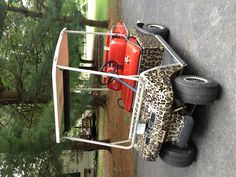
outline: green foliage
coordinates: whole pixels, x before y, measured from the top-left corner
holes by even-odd
[[[5,19],[6,13],[6,2],[4,0],[0,0],[0,40],[3,32],[3,27]]]
[[[81,116],[84,112],[84,111],[88,109],[88,105],[89,105],[92,99],[91,95],[87,92],[83,91],[85,92],[78,93],[80,94],[76,93],[71,93],[71,119],[72,121],[71,122],[73,126],[75,122],[80,118],[81,118]]]
[[[51,168],[56,168],[56,171],[60,173],[61,166],[60,155],[62,150],[67,148],[67,144],[56,145],[52,140],[52,132],[54,125],[53,103],[51,103],[45,106],[40,120],[36,126],[31,128],[27,128],[24,123],[20,119],[8,125],[7,127],[0,129],[0,157],[2,172],[1,170],[1,175],[4,176],[7,174],[11,176],[15,173],[21,174],[25,176],[39,176],[43,172],[49,172]],[[45,166],[50,166],[50,169],[45,169]]]
[[[5,18],[3,29],[3,36],[0,42],[0,67],[3,68],[0,72],[4,84],[11,90],[19,90],[23,93],[27,93],[31,95],[34,93],[38,95],[43,93],[47,93],[51,86],[50,72],[51,68],[52,60],[56,44],[60,32],[65,26],[69,29],[78,29],[82,30],[85,28],[79,24],[79,20],[74,23],[67,23],[60,21],[55,21],[55,16],[72,15],[79,19],[83,15],[77,10],[78,5],[71,1],[45,0],[39,1],[26,1],[28,10],[39,11],[44,14],[41,20],[28,17],[26,18],[23,14],[8,12]],[[81,44],[83,39],[78,38],[74,39],[74,37],[69,36],[70,56],[73,62],[78,65],[80,54],[82,50]],[[14,4],[17,7],[21,7],[20,1],[9,1],[8,3]],[[22,85],[18,85],[21,80]]]
[[[106,20],[108,17],[108,9],[109,1],[107,0],[95,0],[95,6],[94,19],[99,20]]]
[[[54,131],[54,117],[53,106],[52,102],[47,105],[41,107],[43,111],[39,116],[41,117],[38,122],[34,123],[34,126],[29,126],[29,122],[26,120],[17,118],[13,119],[8,125],[0,129],[0,165],[2,168],[2,172],[0,173],[2,176],[11,175],[15,173],[22,174],[25,176],[40,176],[41,173],[47,174],[51,171],[61,173],[61,162],[60,155],[63,149],[70,149],[70,145],[65,142],[60,144],[55,144],[54,140],[55,138],[53,133]],[[82,94],[71,94],[72,110],[72,121],[76,121],[87,108],[86,104],[87,105],[91,100],[91,98],[87,92],[83,92]],[[46,168],[45,166],[49,166],[51,168]],[[14,114],[15,116],[19,116],[18,114]]]
[[[67,1],[59,0],[43,0],[25,1],[25,6],[28,10],[44,14],[42,19],[31,18],[19,13],[9,12],[6,13],[5,9],[6,5],[4,0],[0,0],[0,71],[1,79],[7,89],[19,92],[21,96],[46,94],[51,95],[51,66],[55,48],[60,31],[64,28],[83,30],[85,26],[81,26],[77,21],[69,24],[61,21],[54,21],[55,17],[65,15],[72,15],[79,19],[86,13],[86,0]],[[34,104],[20,104],[0,106],[0,176],[12,176],[16,173],[26,176],[52,176],[51,172],[56,172],[60,174],[61,169],[61,162],[60,155],[63,149],[69,149],[68,144],[64,143],[60,144],[54,144],[54,120],[53,107],[52,103],[45,105],[36,103]],[[83,50],[83,39],[73,37],[69,35],[69,41],[70,51],[69,56],[73,59],[71,65],[78,66],[80,57]],[[72,117],[78,118],[82,114],[90,100],[88,93],[81,94],[83,95],[72,96]],[[17,0],[10,0],[6,3],[15,7],[22,7],[21,1]],[[74,81],[78,81],[78,76],[74,76]]]

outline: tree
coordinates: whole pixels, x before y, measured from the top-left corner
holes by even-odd
[[[48,93],[48,86],[51,82],[50,76],[51,60],[53,52],[59,31],[65,26],[78,28],[78,25],[82,30],[85,24],[91,24],[84,16],[81,12],[76,9],[76,5],[70,1],[66,3],[58,0],[56,1],[44,1],[46,0],[29,1],[26,8],[21,1],[8,1],[8,4],[4,3],[5,1],[1,0],[0,9],[1,18],[4,23],[2,26],[2,39],[0,46],[1,56],[1,61],[0,65],[3,69],[0,79],[3,84],[3,88],[0,95],[0,104],[4,104],[23,103],[21,102],[30,103],[36,102],[41,103],[47,103],[50,99],[52,93]],[[71,48],[70,53],[70,58],[80,58],[83,49],[80,47],[83,40],[77,40],[69,38]],[[93,23],[106,24],[102,22],[92,22]],[[70,15],[63,15],[65,14],[72,14]],[[32,100],[33,97],[36,100]]]
[[[63,22],[68,23],[72,23],[76,21],[77,20],[81,25],[86,26],[84,25],[91,26],[101,28],[107,28],[109,23],[107,20],[101,21],[99,21],[88,19],[78,11],[77,10],[77,15],[70,16],[62,15],[61,16],[59,15],[54,16],[54,20]],[[42,19],[50,8],[47,6],[46,6],[44,1],[36,1],[38,2],[36,3],[40,2],[41,5],[39,9],[38,10],[40,11],[32,11],[23,6],[21,7],[17,7],[11,4],[11,3],[7,5],[8,6],[4,9],[7,11],[23,14],[26,17],[28,17]],[[54,1],[55,2],[57,3],[54,4],[60,4]]]
[[[6,3],[4,0],[0,0],[0,96],[0,162],[1,176],[13,176],[14,172],[27,176],[50,176],[51,171],[60,171],[60,154],[63,149],[72,149],[70,144],[65,142],[59,145],[50,139],[53,135],[54,122],[51,99],[51,66],[53,55],[60,30],[66,26],[69,28],[84,29],[83,21],[84,15],[78,10],[76,5],[70,1],[50,0],[42,0],[26,1],[26,5],[20,0],[10,0]],[[71,58],[79,58],[83,49],[81,46],[82,41],[69,38],[69,45],[72,49],[69,54]],[[32,13],[41,14],[40,17],[33,16]],[[74,21],[68,21],[69,17],[74,17]],[[75,20],[78,16],[82,20]],[[83,111],[82,107],[78,115]],[[75,63],[77,60],[71,61]]]
[[[24,95],[16,91],[14,91],[6,89],[1,80],[0,81],[0,105],[17,104],[26,104],[41,103],[45,104],[49,102],[51,98],[51,96],[46,94],[42,94],[35,97],[35,94],[31,95],[30,94],[26,95]]]
[[[5,176],[13,176],[13,174],[21,174],[25,176],[41,176],[41,174],[46,174],[55,173],[61,174],[61,162],[60,155],[63,150],[73,150],[81,152],[84,151],[98,150],[102,149],[111,151],[109,147],[98,145],[89,145],[85,143],[77,142],[66,141],[56,145],[55,140],[53,126],[54,128],[54,120],[53,105],[51,101],[48,105],[44,106],[44,110],[38,123],[33,127],[29,125],[29,123],[25,122],[20,119],[15,121],[4,127],[1,127],[0,132],[0,152],[1,170],[0,175]],[[109,142],[109,140],[104,140],[101,142]]]
[[[0,129],[0,150],[1,172],[1,176],[13,176],[13,174],[21,174],[25,176],[40,176],[40,173],[42,173],[42,169],[48,171],[44,173],[49,173],[51,169],[53,172],[57,171],[60,175],[60,154],[63,149],[67,149],[67,144],[63,144],[57,145],[52,140],[51,128],[53,127],[53,109],[52,104],[45,107],[43,114],[36,126],[32,127],[28,127],[29,125],[24,122],[20,119],[15,121],[11,123],[7,126]],[[50,169],[44,167],[46,166],[50,166]]]
[[[71,143],[72,149],[79,151],[83,150],[86,151],[102,150],[106,150],[110,151],[111,149],[111,147],[105,146],[103,145],[91,144],[80,142],[73,142]],[[111,141],[107,140],[100,140],[100,142],[104,142],[108,143]]]

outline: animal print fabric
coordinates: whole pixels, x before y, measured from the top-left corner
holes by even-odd
[[[138,42],[142,49],[142,55],[140,63],[139,73],[140,73],[146,70],[153,68],[153,67],[161,65],[162,60],[164,52],[164,48],[160,42],[152,35],[143,33],[134,28],[131,28],[130,32],[130,36],[136,38]]]
[[[163,142],[167,141],[176,142],[178,141],[179,136],[184,124],[184,117],[181,112],[177,112],[173,113],[172,110],[174,95],[171,82],[171,76],[182,68],[182,66],[178,64],[173,64],[168,66],[159,66],[141,73],[140,77],[144,82],[144,91],[141,106],[141,111],[139,117],[139,122],[144,122],[149,125],[148,132],[147,129],[143,135],[138,135],[134,147],[143,158],[150,161],[155,161],[157,158]],[[155,120],[153,119],[150,123],[151,116],[155,116]],[[138,92],[136,96],[140,97]]]

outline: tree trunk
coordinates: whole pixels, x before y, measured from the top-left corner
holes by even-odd
[[[80,59],[81,64],[82,63],[86,63],[93,64],[94,61],[92,60],[88,60]]]
[[[90,104],[92,107],[96,107],[96,108],[100,106],[104,106],[106,104],[107,100],[107,96],[106,95],[102,95],[100,96],[99,94],[98,96],[94,96],[93,95],[92,100]]]
[[[5,87],[1,79],[0,80],[0,92],[2,92],[5,88]]]
[[[74,141],[72,143],[71,141],[71,146],[73,150],[82,151],[86,151],[101,150],[106,150],[110,151],[111,149],[112,148],[107,146],[101,145],[91,144],[82,142]],[[108,139],[106,140],[100,140],[100,142],[104,142],[108,143],[111,141]]]
[[[22,96],[18,94],[18,93],[14,91],[10,91],[5,89],[1,92],[0,93],[0,105],[15,104],[19,104],[19,103],[23,104],[27,104],[40,103],[45,104],[49,102],[51,97],[52,96],[46,95],[41,95],[37,97],[36,96],[32,94],[27,96]]]
[[[107,28],[109,23],[109,21],[105,20],[106,21],[101,21],[93,20],[84,18],[80,20],[81,24],[89,26],[91,26],[99,28]]]
[[[27,17],[38,18],[40,19],[43,18],[44,14],[42,13],[31,11],[25,8],[21,8],[12,6],[8,6],[7,9],[7,11],[15,12],[16,13],[20,13]],[[101,28],[107,28],[109,23],[107,20],[101,21],[94,20],[83,18],[81,20],[80,18],[80,23],[83,25],[91,26]],[[72,23],[76,21],[77,20],[75,16],[59,16],[54,19],[57,21],[59,21],[68,23]]]

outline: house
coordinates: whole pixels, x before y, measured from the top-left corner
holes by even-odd
[[[95,176],[94,163],[94,152],[92,151],[79,153],[77,152],[71,152],[69,149],[67,152],[67,150],[62,153],[61,157],[63,161],[62,165],[63,169],[63,177],[93,177]]]

